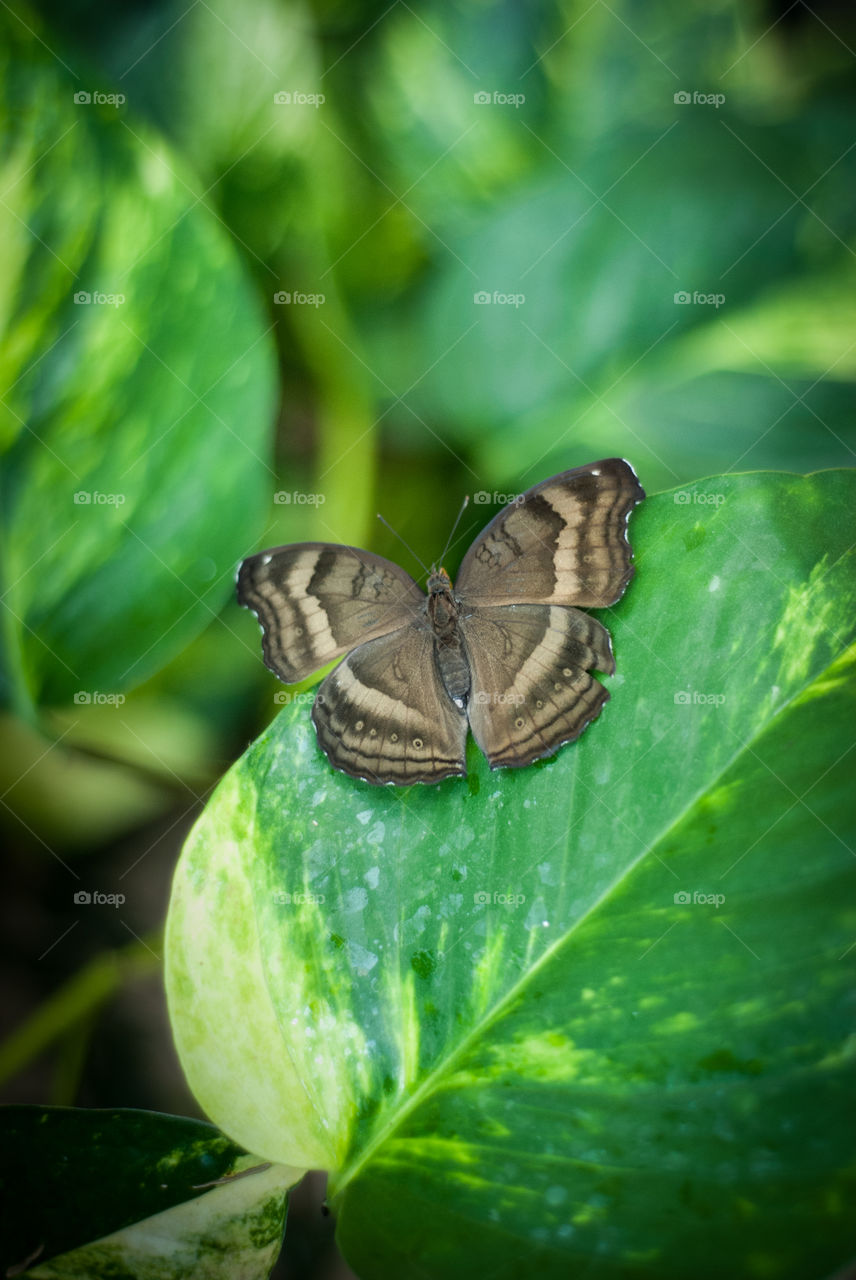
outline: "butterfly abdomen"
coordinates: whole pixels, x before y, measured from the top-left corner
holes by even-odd
[[[470,666],[464,647],[459,625],[457,604],[452,593],[448,576],[441,570],[429,579],[428,615],[435,639],[435,656],[439,673],[446,691],[459,710],[463,711],[471,685]]]

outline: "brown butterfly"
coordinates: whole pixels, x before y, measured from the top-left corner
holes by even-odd
[[[239,568],[237,591],[240,604],[253,610],[262,624],[264,661],[286,684],[300,681],[342,654],[348,655],[321,683],[311,712],[319,743],[333,765],[351,776],[375,783],[435,782],[466,773],[465,752],[468,725],[492,768],[525,766],[577,738],[600,711],[610,694],[589,672],[615,673],[610,635],[600,622],[573,606],[603,608],[617,602],[634,573],[626,529],[629,513],[645,495],[631,466],[622,459],[608,459],[553,476],[523,493],[488,524],[465,555],[454,588],[444,568],[430,571],[427,596],[403,569],[382,557],[357,548],[325,543],[303,543],[276,548],[246,558]]]

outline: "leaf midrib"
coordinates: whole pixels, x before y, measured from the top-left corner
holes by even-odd
[[[841,653],[798,688],[774,712],[728,759],[723,765],[645,847],[639,855],[625,866],[620,873],[573,923],[568,930],[555,940],[482,1017],[442,1062],[429,1073],[414,1092],[373,1137],[356,1160],[342,1171],[341,1176],[330,1173],[330,1199],[338,1198],[388,1138],[431,1093],[436,1085],[501,1016],[518,997],[529,982],[573,936],[578,929],[610,898],[614,892],[652,851],[656,849],[683,821],[704,796],[717,786],[720,780],[741,757],[750,753],[754,744],[814,685],[839,663],[852,646],[847,646]]]

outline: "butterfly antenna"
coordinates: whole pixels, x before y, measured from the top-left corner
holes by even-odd
[[[453,540],[454,536],[462,518],[465,510],[469,503],[469,494],[464,499],[447,541],[446,545],[440,558],[440,563],[442,564],[448,552]]]
[[[377,517],[402,544],[421,567],[427,577],[429,571],[418,556],[393,526],[378,512]]]

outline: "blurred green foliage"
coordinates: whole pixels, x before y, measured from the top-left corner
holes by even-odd
[[[372,517],[378,506],[425,562],[437,554],[464,492],[519,489],[555,471],[615,452],[631,458],[649,492],[716,471],[849,465],[854,457],[852,309],[856,167],[850,124],[855,82],[847,23],[752,3],[398,5],[250,0],[244,5],[43,0],[8,11],[7,168],[15,185],[5,200],[7,375],[3,550],[11,702],[62,705],[79,687],[130,691],[123,715],[136,727],[119,756],[161,776],[214,779],[246,730],[245,707],[257,705],[256,728],[273,713],[274,682],[261,669],[255,623],[228,600],[234,562],[259,545],[312,538],[361,542],[416,567]],[[120,275],[129,281],[125,308],[74,308],[72,292]],[[281,413],[272,455],[267,328],[278,342]],[[73,489],[130,491],[125,507],[68,507]],[[98,745],[87,707],[51,722]],[[78,90],[124,94],[121,106],[73,103]],[[277,490],[320,495],[314,505],[274,503]],[[473,512],[451,553],[450,567],[484,514]],[[276,303],[281,293],[323,296],[318,306]],[[128,794],[129,822],[151,803]]]

